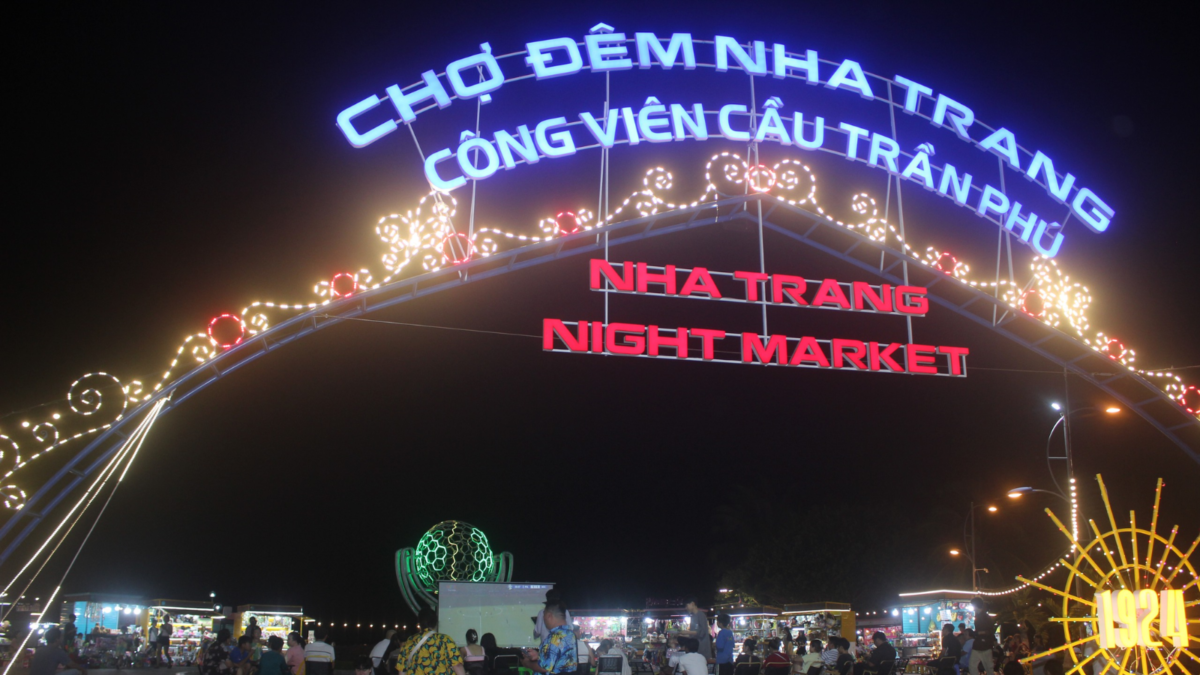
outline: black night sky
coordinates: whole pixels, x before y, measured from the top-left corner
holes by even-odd
[[[328,328],[237,371],[161,418],[67,581],[66,589],[203,600],[213,590],[224,603],[297,603],[321,621],[393,623],[407,617],[391,566],[391,555],[441,519],[464,519],[485,530],[495,550],[513,552],[517,580],[559,582],[575,606],[640,607],[647,597],[710,595],[756,546],[802,537],[806,555],[794,564],[813,600],[847,601],[864,610],[891,607],[900,591],[969,586],[969,565],[949,557],[971,500],[1003,507],[979,522],[979,558],[987,588],[1009,588],[1015,575],[1040,571],[1066,548],[1036,498],[1013,505],[1003,493],[1018,484],[1050,488],[1044,448],[1064,382],[1051,363],[936,307],[914,326],[919,339],[971,347],[968,379],[924,378],[548,354],[532,339],[353,322]],[[911,76],[972,106],[982,121],[1012,129],[1025,147],[1042,149],[1110,202],[1118,216],[1103,236],[1072,224],[1059,264],[1092,291],[1091,324],[1135,347],[1142,367],[1196,366],[1197,135],[1188,128],[1196,105],[1192,25],[1150,6],[1107,13],[1098,4],[824,3],[457,4],[398,3],[89,5],[27,8],[9,70],[7,245],[0,248],[0,282],[7,291],[0,413],[56,402],[0,418],[3,431],[58,408],[70,382],[90,370],[153,381],[185,336],[254,300],[311,301],[313,284],[339,271],[379,266],[378,217],[412,208],[428,188],[407,130],[358,151],[333,125],[338,111],[394,83],[408,84],[489,42],[498,53],[519,51],[528,40],[582,35],[601,20],[620,30],[732,35],[859,61],[868,72]],[[1102,518],[1094,474],[1106,476],[1119,514],[1149,514],[1156,477],[1166,478],[1162,520],[1190,543],[1200,523],[1200,466],[1141,419],[1127,414],[1081,419],[1072,426],[1086,516]],[[587,290],[586,257],[575,257],[400,305],[371,316],[380,320],[537,335],[543,318],[599,319],[603,298]],[[562,209],[595,208],[599,155],[585,152],[480,182],[477,222],[532,234],[537,220]],[[995,227],[905,183],[907,228],[913,243],[961,251],[982,279],[994,275]],[[713,227],[628,246],[613,257],[724,270],[757,269],[757,236],[750,229]],[[603,106],[603,78],[586,74],[505,88],[482,113],[485,131]],[[613,150],[612,199],[637,190],[644,169],[661,164],[679,177],[678,199],[690,199],[708,155],[745,146],[718,139]],[[745,75],[647,71],[614,78],[613,104],[638,107],[650,93],[671,100],[746,97]],[[617,297],[614,320],[752,329],[757,308]],[[901,340],[901,318],[774,309],[777,329]],[[886,174],[827,155],[807,154],[831,212],[849,214],[842,194],[866,189],[883,202]],[[768,271],[858,279],[862,274],[784,240],[766,238]],[[453,146],[474,120],[474,104],[423,114],[415,127],[426,148]],[[884,107],[798,83],[763,83],[794,109],[840,98],[886,131]],[[907,118],[898,132],[952,149],[950,133]],[[1073,379],[1072,406],[1107,405],[1104,393]],[[859,577],[853,591],[825,598],[823,583],[849,570]],[[70,557],[60,554],[32,590],[47,595]],[[797,149],[764,146],[764,161],[798,155]],[[1027,279],[1028,249],[1017,247],[1017,279]]]

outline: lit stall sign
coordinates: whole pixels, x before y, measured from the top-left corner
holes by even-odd
[[[392,85],[342,110],[336,124],[352,146],[362,148],[415,121],[419,115],[463,101],[491,102],[506,83],[531,77],[539,81],[581,74],[654,69],[673,72],[706,67],[719,74],[733,71],[818,86],[866,101],[889,100],[895,91],[897,107],[952,132],[961,141],[1000,158],[1003,165],[1041,187],[1049,197],[1094,232],[1105,232],[1116,214],[1113,208],[1072,173],[1059,173],[1054,160],[1042,150],[1025,150],[1012,130],[979,122],[972,106],[901,74],[889,79],[870,74],[855,60],[823,61],[815,50],[791,51],[783,43],[747,42],[719,34],[711,39],[694,39],[691,33],[675,33],[663,38],[650,32],[624,33],[599,23],[580,41],[570,36],[527,42],[522,51],[496,57],[489,42],[481,44],[479,52],[451,62],[442,73],[426,70],[418,83],[407,86]],[[521,165],[570,156],[582,148],[720,138],[741,143],[758,142],[833,153],[910,181],[1012,232],[1021,242],[1048,258],[1057,254],[1063,242],[1062,224],[1043,220],[1030,206],[1010,197],[1003,183],[990,184],[948,163],[936,164],[932,143],[921,143],[913,153],[903,152],[894,134],[817,116],[797,108],[789,110],[780,97],[770,96],[757,111],[739,101],[708,108],[697,102],[663,101],[648,91],[644,104],[535,119],[512,128],[478,133],[474,127],[463,131],[456,146],[436,148],[423,157],[426,178],[435,189],[446,193]],[[371,112],[390,100],[392,112]],[[807,96],[803,87],[795,93]]]
[[[543,322],[543,349],[549,351],[814,368],[966,377],[967,347],[872,341],[847,338],[820,339],[810,336],[765,335],[695,327],[660,327],[656,325],[575,321],[546,318]],[[891,314],[901,316],[924,316],[929,308],[926,287],[877,285],[856,281],[846,282],[833,279],[810,280],[801,276],[741,271],[716,273],[705,268],[652,267],[644,263],[623,262],[620,271],[607,261],[593,258],[590,262],[589,287],[598,291],[841,311]]]
[[[1149,589],[1134,591],[1123,589],[1117,591],[1110,590],[1097,593],[1095,597],[1099,645],[1105,649],[1125,649],[1137,646],[1145,648],[1157,648],[1163,646],[1163,641],[1155,638],[1155,633],[1164,640],[1169,641],[1174,648],[1186,648],[1189,643],[1187,628],[1186,606],[1183,591],[1166,589],[1158,593]],[[1157,620],[1159,629],[1154,632],[1154,624]]]

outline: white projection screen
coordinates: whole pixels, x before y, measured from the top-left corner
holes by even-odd
[[[439,583],[438,631],[449,636],[459,645],[464,645],[467,629],[474,628],[481,637],[488,632],[494,634],[498,647],[537,647],[539,642],[534,636],[534,623],[531,619],[544,607],[546,592],[553,587],[553,583],[480,583],[443,581]]]

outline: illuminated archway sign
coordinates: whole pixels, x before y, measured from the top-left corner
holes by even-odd
[[[119,482],[156,418],[234,370],[322,327],[440,291],[569,256],[588,255],[591,290],[721,302],[844,312],[871,312],[913,320],[934,305],[991,330],[1106,391],[1200,462],[1200,444],[1184,436],[1200,427],[1200,390],[1169,370],[1142,369],[1134,349],[1089,324],[1091,293],[1054,261],[1076,220],[1092,232],[1106,231],[1116,215],[1083,174],[1061,173],[1047,153],[1017,145],[1019,134],[981,122],[969,105],[915,78],[877,76],[854,60],[822,60],[815,51],[719,36],[696,40],[689,34],[620,33],[601,23],[583,36],[534,41],[511,53],[493,55],[489,44],[408,86],[386,86],[338,114],[334,131],[363,148],[406,126],[433,190],[374,224],[383,249],[377,266],[329,270],[307,299],[254,300],[198,320],[159,373],[144,381],[92,372],[75,381],[62,408],[39,406],[0,429],[0,503],[10,515],[0,528],[1,563],[70,495],[75,515],[111,480]],[[826,339],[768,332],[729,332],[722,326],[622,325],[605,317],[552,317],[543,324],[544,349],[558,351],[952,376],[966,375],[966,347],[873,342],[868,334]],[[708,70],[714,79],[745,77],[781,94],[699,105],[695,100],[662,101],[655,90],[635,93],[641,104],[535,115],[516,127],[484,130],[483,104],[504,99],[514,80],[585,82],[585,69],[611,77],[634,68],[653,71]],[[594,206],[554,204],[537,223],[475,222],[475,185],[526,164],[556,161],[588,148],[601,154],[601,192]],[[979,278],[966,258],[939,246],[915,245],[905,228],[901,186],[914,184],[999,226],[996,243],[1015,238],[1037,254],[1019,268],[1028,280],[1017,282],[1011,255],[1009,277]],[[610,257],[608,241],[619,244],[737,221],[758,225],[760,269],[721,271]],[[609,153],[615,146],[648,143],[665,149],[677,140],[721,144],[703,167],[703,188],[682,199],[672,196],[674,176],[662,165],[613,188],[633,190],[610,204]],[[887,173],[889,196],[881,200],[859,191],[841,205],[822,202],[812,166],[820,152]],[[808,279],[794,265],[764,258],[763,232],[813,249],[862,273],[860,278]],[[471,128],[444,138],[417,138],[416,119],[472,99]],[[793,102],[819,93],[839,101],[886,110],[888,122],[825,118]],[[24,485],[26,467],[63,456],[63,466],[38,487]],[[906,115],[932,125],[902,144],[895,123]],[[956,138],[955,144],[934,152],[939,136]],[[761,158],[759,149],[775,149],[778,161]],[[65,518],[54,533],[70,530]]]
[[[1053,159],[1041,150],[1030,152],[1019,144],[1015,132],[981,123],[970,106],[902,74],[889,79],[867,73],[856,60],[823,61],[815,50],[793,53],[785,45],[758,40],[742,43],[733,37],[717,35],[710,40],[694,39],[691,33],[677,33],[661,38],[654,33],[638,32],[631,37],[600,23],[579,41],[570,36],[528,42],[523,51],[494,57],[490,43],[480,44],[480,52],[449,63],[443,73],[450,87],[432,69],[421,74],[421,82],[405,87],[389,85],[384,96],[372,94],[338,114],[337,125],[352,145],[363,148],[416,121],[422,113],[451,106],[455,100],[478,99],[481,104],[491,102],[506,83],[533,76],[539,81],[580,74],[585,71],[610,73],[634,69],[691,70],[706,66],[721,74],[736,69],[753,76],[790,80],[845,93],[869,102],[879,100],[929,120],[933,126],[951,130],[959,140],[999,157],[1007,167],[1042,187],[1046,195],[1094,232],[1106,232],[1115,215],[1114,209],[1072,173],[1058,174]],[[769,97],[758,111],[739,100],[708,110],[702,103],[664,103],[648,91],[644,106],[615,107],[599,113],[580,111],[569,119],[560,115],[493,132],[489,138],[465,129],[457,146],[438,149],[424,157],[425,176],[435,189],[445,194],[520,165],[574,155],[578,149],[717,138],[744,143],[763,143],[838,154],[915,183],[1018,235],[1020,241],[1048,259],[1058,254],[1064,241],[1063,223],[1041,219],[1030,206],[1009,197],[1002,178],[999,185],[982,180],[948,162],[937,165],[933,143],[921,142],[912,153],[904,152],[893,127],[889,133],[796,110],[787,113],[780,97]],[[364,120],[388,99],[397,118]],[[524,57],[505,71],[500,59]],[[903,103],[892,101],[893,87],[903,92]],[[762,176],[747,175],[749,183],[760,185]]]
[[[731,334],[719,329],[688,327],[663,328],[653,325],[544,319],[543,326],[543,350],[553,351],[740,363],[965,377],[967,348],[954,346],[890,343],[841,338],[821,339],[810,336],[791,338],[781,334],[765,336],[750,331]],[[623,262],[619,273],[608,260],[590,260],[589,287],[595,291],[838,310],[923,317],[929,308],[926,287],[874,285],[859,281],[843,282],[836,279],[809,280],[799,276],[745,271],[722,273],[702,268],[652,267],[644,263]],[[718,351],[716,343],[736,339],[740,348],[732,353]],[[721,291],[717,278],[732,280],[739,289]],[[687,275],[681,287],[680,275]]]

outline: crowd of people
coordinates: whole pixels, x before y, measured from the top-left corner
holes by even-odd
[[[784,628],[780,637],[766,638],[762,643],[751,637],[736,645],[729,614],[717,614],[715,632],[694,599],[686,604],[692,619],[685,629],[671,635],[665,650],[626,651],[629,646],[609,638],[600,640],[595,650],[572,620],[558,591],[551,589],[539,614],[533,618],[537,649],[501,648],[493,634],[468,630],[460,642],[438,631],[437,612],[427,608],[420,613],[415,631],[402,633],[390,629],[356,664],[356,675],[506,675],[518,666],[539,675],[632,675],[631,661],[655,675],[896,675],[913,664],[901,659],[883,632],[876,632],[868,645],[832,634],[824,642]],[[926,675],[1063,675],[1062,652],[1034,660],[1030,674],[1023,663],[1030,655],[1062,646],[1066,642],[1061,631],[1038,632],[1030,622],[994,624],[986,612],[980,612],[975,626],[944,624],[940,637],[940,650],[922,664]],[[223,628],[195,659],[201,675],[333,675],[337,657],[326,627],[317,627],[311,643],[294,631],[285,641],[276,635],[262,641],[262,629],[252,620],[234,644],[229,630]],[[30,675],[54,675],[60,667],[86,675],[87,666],[74,656],[69,646],[76,638],[72,616],[61,628],[49,628],[31,661]],[[169,664],[170,619],[148,639],[147,647]]]
[[[935,660],[937,675],[991,675],[998,672],[1008,675],[1026,675],[1026,667],[1022,662],[1034,654],[1053,650],[1065,645],[1065,636],[1061,630],[1038,631],[1030,621],[1001,623],[998,628],[985,612],[980,614],[974,629],[958,623],[957,631],[952,623],[943,624],[941,635],[941,652]],[[1031,663],[1031,675],[1063,675],[1062,652],[1040,657]]]
[[[44,675],[54,673],[60,665],[65,665],[68,670],[85,673],[90,666],[122,669],[138,664],[153,667],[171,665],[170,652],[170,637],[174,630],[169,617],[164,618],[161,627],[156,620],[150,628],[147,639],[136,633],[119,632],[96,626],[86,635],[78,631],[76,624],[76,615],[72,613],[58,626],[48,629],[43,636],[46,648],[35,649],[30,665],[31,672],[36,669]],[[52,640],[56,646],[50,648]]]

